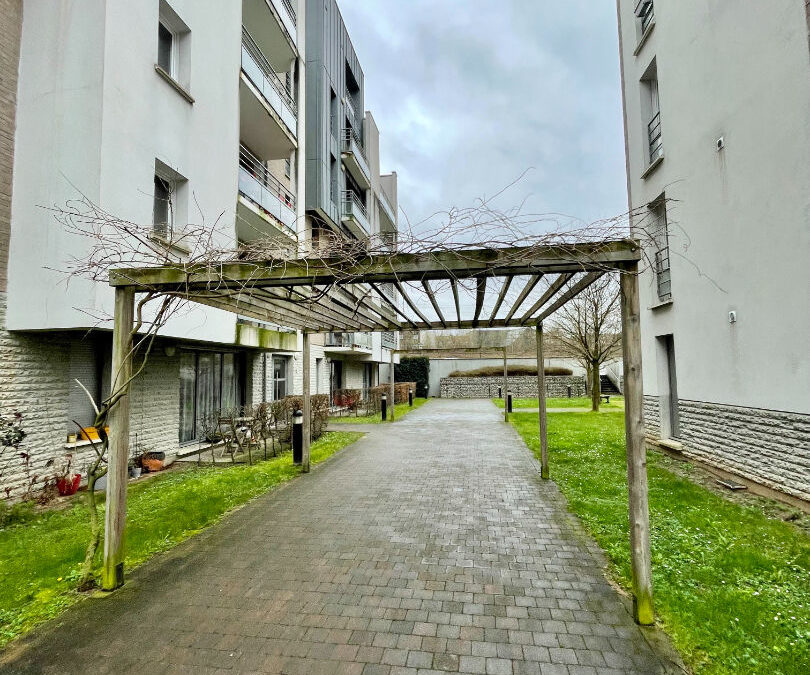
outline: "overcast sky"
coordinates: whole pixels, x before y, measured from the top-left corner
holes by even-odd
[[[366,108],[373,112],[381,132],[382,170],[399,172],[399,202],[413,223],[448,206],[470,206],[478,196],[491,195],[530,169],[526,177],[502,198],[499,205],[507,208],[527,198],[526,209],[535,213],[559,212],[586,221],[618,215],[627,210],[615,6],[614,0],[338,0],[366,78]]]

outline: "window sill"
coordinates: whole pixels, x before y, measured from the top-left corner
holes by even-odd
[[[648,40],[654,29],[656,24],[655,20],[653,20],[644,32],[640,38],[636,47],[633,53],[637,57]]]
[[[662,438],[657,440],[657,444],[661,447],[677,452],[683,452],[683,444],[677,441],[670,439],[666,439]]]
[[[673,301],[674,300],[670,299],[665,301],[661,301],[648,307],[648,310],[653,311],[659,310],[673,306]]]
[[[662,154],[651,163],[649,165],[641,175],[641,180],[646,180],[661,164],[664,160],[664,155]]]
[[[154,67],[157,74],[161,77],[190,104],[194,104],[195,100],[189,92],[179,83],[163,68],[159,65],[155,63]]]
[[[151,234],[147,236],[149,240],[158,244],[166,248],[167,250],[172,251],[180,255],[190,255],[190,249],[182,245],[178,242],[173,242],[155,234]]]

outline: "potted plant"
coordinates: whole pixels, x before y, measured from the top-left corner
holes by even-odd
[[[164,468],[165,454],[164,452],[157,451],[145,450],[142,456],[141,463],[142,467],[145,472],[158,472]]]
[[[81,473],[72,472],[72,454],[66,454],[64,461],[56,475],[54,476],[57,489],[60,496],[67,496],[75,494],[77,492],[81,479]]]
[[[135,456],[129,460],[128,467],[129,478],[136,479],[140,477],[142,471],[142,467],[141,463],[142,461],[142,456]]]

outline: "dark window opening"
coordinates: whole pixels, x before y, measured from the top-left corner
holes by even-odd
[[[172,75],[172,56],[174,36],[172,32],[161,22],[159,22],[158,31],[158,65],[168,73]]]

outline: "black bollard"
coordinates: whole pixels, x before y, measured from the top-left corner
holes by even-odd
[[[409,406],[409,407],[413,407],[413,390],[409,388],[408,398]]]
[[[513,400],[511,391],[507,391],[507,409],[508,413],[512,413],[513,409]]]
[[[384,393],[381,396],[381,415],[382,421],[387,421],[387,397]]]
[[[572,387],[568,385],[567,390],[568,398],[572,398]]]
[[[302,465],[303,449],[303,412],[300,410],[296,410],[293,415],[292,441],[293,451],[293,461],[295,465]]]
[[[502,397],[502,388],[500,385],[498,388],[498,398],[501,399]]]

